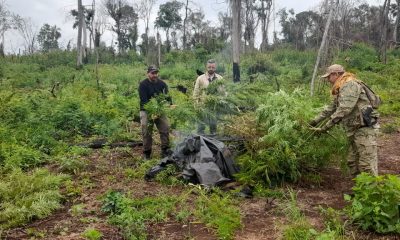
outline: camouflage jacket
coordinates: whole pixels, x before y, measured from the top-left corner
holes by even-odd
[[[319,122],[323,121],[325,119],[329,118],[328,122],[322,127],[325,129],[329,129],[334,125],[340,123],[343,125],[348,136],[353,135],[358,128],[366,126],[366,124],[363,118],[363,112],[368,108],[372,108],[369,100],[364,90],[356,78],[352,74],[346,73],[341,78],[346,78],[344,82],[337,91],[337,94],[333,95],[334,99],[332,100],[331,104],[324,108],[324,109],[314,121]],[[374,111],[369,115],[377,121],[379,115],[376,110],[372,110]]]

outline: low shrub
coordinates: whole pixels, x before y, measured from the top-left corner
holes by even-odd
[[[400,233],[400,177],[393,175],[372,176],[366,173],[362,173],[355,178],[355,186],[353,187],[354,195],[353,197],[346,195],[345,199],[351,203],[347,210],[351,220],[365,230],[373,230],[379,233]]]

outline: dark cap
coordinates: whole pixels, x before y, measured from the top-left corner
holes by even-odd
[[[148,67],[147,73],[155,72],[159,72],[159,70],[156,66],[152,65]]]

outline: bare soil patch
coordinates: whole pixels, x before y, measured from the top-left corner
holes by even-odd
[[[103,234],[103,239],[124,239],[118,228],[107,223],[107,216],[101,212],[101,197],[108,189],[120,189],[131,194],[136,197],[151,196],[161,193],[178,194],[182,193],[182,187],[169,187],[153,182],[147,182],[143,180],[127,178],[124,173],[124,169],[128,167],[134,168],[136,164],[133,160],[140,157],[141,148],[137,147],[129,152],[114,149],[106,151],[96,150],[88,157],[89,165],[84,172],[77,175],[74,180],[84,187],[77,196],[68,197],[65,201],[64,207],[45,219],[37,220],[23,227],[12,229],[5,233],[4,239],[84,239],[80,234],[88,228],[95,228]],[[350,177],[343,174],[339,168],[329,168],[322,172],[322,181],[320,185],[304,185],[300,184],[291,186],[297,193],[298,204],[315,229],[324,229],[323,220],[320,213],[320,207],[331,207],[335,209],[341,209],[347,205],[342,195],[351,189],[353,183]],[[263,198],[241,199],[240,207],[243,218],[242,220],[243,228],[236,232],[235,239],[251,240],[262,239],[278,239],[285,221],[285,216],[276,210],[277,200]],[[178,222],[172,219],[164,223],[148,225],[148,239],[218,239],[213,231],[205,225],[194,220],[186,224]],[[390,134],[382,134],[379,138],[379,173],[400,174],[400,132]],[[356,233],[364,239],[400,239],[397,235],[380,235],[360,231]],[[84,212],[76,216],[71,211],[71,207],[77,204],[84,204]]]

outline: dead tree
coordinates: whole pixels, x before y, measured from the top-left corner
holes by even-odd
[[[392,41],[397,45],[397,40],[398,30],[400,22],[400,0],[397,0],[396,17],[395,23],[394,24],[393,37]]]
[[[388,18],[390,4],[390,0],[385,0],[383,7],[381,18],[381,31],[382,29],[380,41],[379,55],[381,62],[383,62],[385,65],[387,60],[386,58],[387,42],[388,24],[389,19]]]
[[[241,33],[241,24],[240,20],[241,4],[241,0],[231,0],[230,2],[231,6],[232,18],[232,36],[233,58],[233,81],[236,82],[240,82],[240,70],[239,66],[240,58]]]
[[[260,48],[261,51],[266,51],[268,47],[268,33],[270,20],[272,7],[272,0],[261,0],[261,5],[259,9],[258,10],[258,14],[261,21],[262,41]]]
[[[78,69],[82,68],[82,56],[83,58],[82,49],[82,35],[83,21],[84,21],[83,17],[83,13],[82,0],[78,0],[78,15],[79,23],[78,28],[77,47],[77,63],[76,68]]]
[[[331,3],[329,14],[325,27],[325,28],[322,41],[319,49],[316,61],[314,68],[313,75],[312,77],[310,90],[311,96],[313,96],[314,90],[314,85],[315,79],[318,69],[320,61],[320,60],[328,35],[329,28],[333,17],[334,10],[338,4],[340,0],[336,0],[336,3],[332,0]]]

